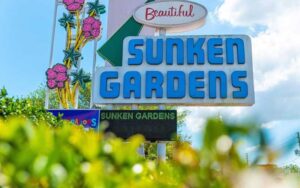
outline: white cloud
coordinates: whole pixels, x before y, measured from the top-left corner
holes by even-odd
[[[240,120],[247,118],[259,117],[261,122],[270,122],[278,120],[285,120],[294,119],[300,117],[300,41],[299,33],[300,29],[300,0],[283,0],[279,1],[269,0],[225,0],[216,10],[215,14],[218,18],[219,22],[231,24],[234,27],[238,27],[248,29],[249,33],[254,33],[252,37],[253,51],[254,76],[255,80],[256,100],[255,107],[240,107],[230,108],[219,107],[217,108],[213,107],[197,108],[199,109],[192,108],[193,113],[198,115],[188,116],[188,119],[198,117],[204,119],[211,116],[221,114],[229,119]],[[255,28],[266,28],[263,31]],[[265,125],[270,127],[273,123]]]
[[[287,126],[288,124],[289,128],[294,127],[298,127],[300,123],[300,119],[291,119],[289,120],[283,120],[277,121],[279,120],[272,121],[262,124],[262,128],[269,129],[275,129],[282,126]]]
[[[245,152],[248,153],[256,152],[259,148],[259,145],[254,145],[256,146],[251,146],[245,149]]]
[[[218,8],[217,12],[218,18],[222,21],[228,22],[235,26],[244,26],[248,27],[253,26],[258,24],[263,25],[269,24],[280,17],[283,17],[285,13],[297,6],[299,6],[299,0],[280,0],[282,1],[266,0],[224,0],[224,3]]]
[[[300,44],[300,38],[298,35],[300,28],[300,21],[299,16],[300,4],[300,0],[287,0],[283,1],[265,0],[264,1],[258,0],[225,0],[223,4],[217,9],[217,15],[219,19],[224,22],[227,22],[235,26],[240,26],[247,27],[250,29],[256,25],[264,25],[267,29],[263,32],[259,33],[256,37],[253,38],[253,52],[256,83],[259,92],[263,87],[265,91],[274,86],[279,82],[287,80],[293,74],[300,75],[295,71],[299,68],[300,58],[300,52],[299,48]]]
[[[203,107],[199,108],[195,107],[188,107],[184,108],[179,108],[178,112],[183,111],[190,111],[190,114],[187,116],[186,121],[187,130],[194,134],[194,133],[198,133],[202,130],[205,125],[207,119],[211,117],[217,116],[221,116],[223,119],[239,121],[243,119],[244,121],[244,117],[243,114],[249,110],[249,107],[229,107],[231,108],[225,107]]]
[[[276,123],[276,121],[272,121],[270,122],[269,122],[262,124],[262,128],[268,129],[272,129],[279,124]]]
[[[199,116],[197,116],[197,113],[193,114],[193,113],[189,115],[186,121],[187,129],[189,131],[193,133],[197,133],[201,131],[204,126],[206,121],[205,120],[203,117]]]

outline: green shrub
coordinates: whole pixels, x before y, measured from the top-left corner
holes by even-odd
[[[50,126],[57,126],[61,125],[62,122],[60,118],[55,118],[52,114],[47,112],[39,99],[35,100],[34,98],[20,98],[22,99],[12,97],[8,97],[7,92],[5,88],[2,88],[0,94],[0,118],[5,119],[14,116],[22,117],[27,118],[37,125],[41,122],[45,122]]]
[[[138,147],[144,142],[143,136],[135,136],[126,141],[101,133],[84,131],[82,127],[74,125],[53,116],[43,108],[43,100],[37,97],[31,97],[23,99],[17,99],[7,96],[6,90],[2,89],[0,93],[0,187],[14,187],[68,188],[72,187],[103,188],[151,188],[155,187],[162,188],[174,187],[185,188],[231,188],[288,187],[295,188],[300,186],[295,180],[286,179],[287,175],[292,174],[299,175],[299,167],[293,166],[279,172],[268,169],[264,171],[265,165],[258,168],[249,167],[240,155],[239,146],[242,141],[247,139],[259,145],[257,158],[252,166],[256,166],[262,157],[273,159],[274,153],[270,149],[262,131],[252,124],[246,125],[236,125],[225,122],[218,118],[208,120],[201,139],[202,146],[200,150],[194,150],[188,142],[179,141],[168,144],[168,158],[166,162],[156,160],[155,151],[156,144],[145,144],[149,154],[145,159],[137,154]],[[186,114],[182,114],[182,120]]]
[[[39,126],[35,126],[26,118],[9,118],[0,122],[0,187],[63,187],[119,188],[137,187],[146,188],[185,187],[221,188],[238,187],[245,188],[250,184],[242,181],[245,176],[250,177],[246,180],[253,183],[262,177],[270,181],[270,185],[281,185],[284,178],[275,178],[261,171],[252,172],[239,155],[237,148],[239,142],[235,139],[240,135],[244,136],[249,133],[251,128],[245,128],[235,127],[218,119],[209,120],[204,131],[203,146],[199,151],[194,149],[187,143],[177,142],[173,144],[172,158],[166,162],[144,159],[137,154],[137,149],[144,140],[141,136],[134,136],[126,142],[120,139],[99,133],[83,131],[81,127],[72,125],[65,122],[55,129],[44,123],[39,123]]]

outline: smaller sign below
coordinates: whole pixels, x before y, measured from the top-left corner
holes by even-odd
[[[110,132],[121,138],[126,139],[134,135],[139,134],[144,136],[146,140],[151,141],[168,141],[172,140],[177,133],[177,110],[156,110],[158,111],[149,110],[101,110],[100,115],[100,119],[101,123],[108,122],[108,127],[105,132]]]
[[[53,115],[57,117],[61,116],[62,119],[71,121],[73,123],[77,125],[82,125],[86,128],[98,129],[99,125],[99,119],[100,111],[98,110],[49,110],[47,111],[53,114]]]

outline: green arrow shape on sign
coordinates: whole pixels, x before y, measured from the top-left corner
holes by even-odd
[[[114,66],[122,66],[122,61],[123,45],[123,41],[126,37],[131,36],[138,36],[143,27],[143,24],[141,24],[135,21],[135,20],[132,15],[117,31],[117,32],[113,34],[111,38],[97,51],[100,56]],[[149,0],[145,3],[149,3],[155,0]]]

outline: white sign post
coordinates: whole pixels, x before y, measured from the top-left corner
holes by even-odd
[[[161,141],[157,143],[157,155],[159,160],[164,160],[162,161],[166,160],[167,157],[166,152],[167,154],[166,149],[167,143],[165,142],[161,142]],[[160,28],[158,29],[159,31],[159,36],[161,37],[166,36],[166,29],[164,28]],[[159,105],[159,110],[165,110],[165,105]]]

